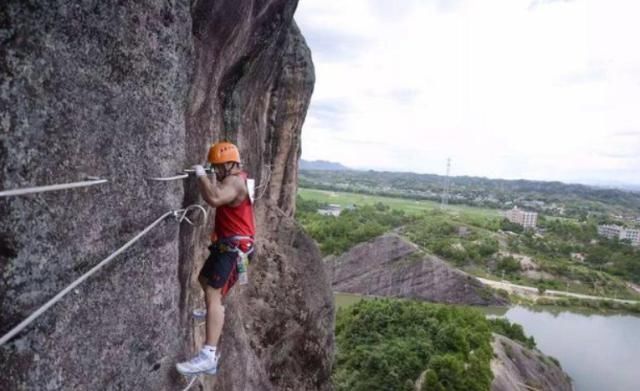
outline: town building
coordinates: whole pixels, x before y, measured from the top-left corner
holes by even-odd
[[[327,208],[319,209],[317,211],[320,215],[334,216],[336,217],[339,216],[342,210],[341,206],[337,204],[331,204],[326,207]]]
[[[599,225],[597,229],[598,235],[605,237],[609,239],[628,240],[632,245],[636,246],[640,246],[640,229],[628,229],[624,227],[616,225]]]
[[[517,206],[512,209],[505,212],[505,216],[510,222],[521,225],[525,228],[535,228],[537,223],[537,218],[538,214],[535,212],[530,212],[524,211],[520,209],[519,210]]]
[[[624,228],[616,225],[598,225],[597,231],[599,236],[601,236],[605,237],[609,239],[618,238],[620,237],[620,234],[623,229]]]

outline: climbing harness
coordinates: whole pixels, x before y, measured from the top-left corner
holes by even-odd
[[[238,282],[240,285],[244,285],[248,283],[248,278],[247,274],[249,259],[249,255],[254,252],[254,238],[250,236],[237,235],[217,240],[224,251],[236,252],[237,256],[236,263],[236,269],[238,273]],[[241,249],[241,241],[248,241],[250,244],[246,252]],[[233,243],[237,241],[237,245]]]
[[[17,196],[36,193],[69,189],[75,188],[92,186],[108,182],[108,180],[95,177],[88,177],[86,181],[74,182],[70,183],[49,185],[35,187],[31,187],[19,189],[9,190],[0,191],[0,197]]]
[[[176,217],[179,222],[186,221],[193,226],[195,224],[187,218],[187,213],[192,210],[200,210],[203,214],[203,222],[206,223],[207,211],[200,205],[195,204],[182,209],[169,211],[165,213],[117,250],[69,285],[46,303],[39,308],[28,317],[0,338],[0,346],[4,344],[21,331],[67,294],[116,257],[127,249],[164,220],[166,218],[170,216]]]
[[[230,251],[238,252],[239,253],[248,255],[252,253],[254,250],[253,242],[254,244],[254,238],[251,236],[236,235],[231,237],[221,238],[217,240],[226,247]],[[250,247],[247,252],[243,252],[240,248],[240,242],[245,241],[250,242]],[[237,245],[233,244],[233,242],[237,242]]]

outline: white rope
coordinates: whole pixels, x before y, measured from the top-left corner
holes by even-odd
[[[186,221],[191,225],[199,227],[205,225],[207,220],[207,213],[206,209],[202,206],[197,204],[193,204],[184,209],[173,211],[173,216],[177,218],[179,222]],[[186,216],[189,211],[194,209],[201,211],[203,215],[202,223],[197,225],[195,224]]]
[[[256,197],[256,200],[260,200],[265,194],[268,188],[268,186],[270,182],[272,174],[272,170],[271,165],[264,165],[267,169],[267,179],[263,181],[262,180],[260,185],[256,187],[256,190],[261,189],[260,195]]]
[[[0,346],[4,344],[21,331],[76,287],[116,257],[127,249],[156,226],[169,216],[176,216],[180,222],[186,220],[193,225],[193,224],[186,216],[187,212],[195,208],[201,208],[204,214],[204,220],[206,223],[206,210],[199,205],[191,205],[184,209],[166,212],[134,237],[117,250],[80,277],[39,308],[28,317],[0,338]]]
[[[195,169],[191,168],[187,168],[189,169],[184,169],[183,171],[189,174],[190,173],[195,173]],[[204,169],[206,173],[210,174],[214,172],[213,171],[212,168],[208,167],[205,167]]]
[[[50,185],[35,187],[24,188],[20,189],[8,190],[0,191],[0,197],[16,196],[51,191],[63,190],[68,189],[82,187],[86,187],[100,184],[108,182],[108,180],[104,179],[97,178],[86,181],[75,182],[71,183]]]
[[[178,175],[169,177],[152,177],[146,178],[147,180],[156,181],[171,181],[175,180],[184,179],[188,178],[190,176],[187,174],[182,174]]]
[[[199,376],[195,375],[197,376],[193,376],[192,381],[191,379],[190,383],[187,385],[188,386],[181,391],[188,391],[197,379]]]
[[[195,169],[184,169],[185,174],[179,174],[174,176],[166,177],[150,177],[146,178],[147,180],[156,181],[168,181],[179,180],[188,178],[190,173],[195,173]],[[213,171],[209,168],[205,168],[205,172],[209,174]]]

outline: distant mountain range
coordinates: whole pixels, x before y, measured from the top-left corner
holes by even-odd
[[[301,158],[299,166],[299,169],[304,170],[316,170],[337,171],[350,170],[350,168],[343,165],[339,163],[322,160],[308,161]]]
[[[513,180],[494,178],[459,176],[460,178],[501,181],[504,182],[527,182],[544,184],[545,183],[560,183],[568,185],[575,185],[582,184],[593,188],[606,189],[618,189],[640,193],[640,184],[631,184],[620,182],[596,180],[583,180],[576,182],[542,181],[536,180],[515,179]],[[322,160],[318,160],[310,161],[301,159],[299,165],[300,170],[336,171],[367,171],[388,174],[395,174],[422,175],[435,177],[444,179],[444,177],[434,174],[420,174],[408,172],[392,171],[360,168],[362,169],[355,169],[345,166],[341,163]]]

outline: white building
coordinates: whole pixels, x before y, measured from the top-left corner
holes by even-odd
[[[623,229],[624,228],[616,225],[599,225],[597,229],[598,235],[601,236],[605,237],[609,239],[618,238],[620,237],[620,234]]]
[[[516,206],[512,209],[505,212],[505,216],[510,222],[518,224],[526,228],[535,228],[537,223],[537,212],[529,212],[521,210]]]
[[[621,233],[620,239],[623,240],[629,240],[633,246],[640,246],[640,230],[636,229],[625,229],[623,233]]]
[[[331,204],[326,207],[326,208],[322,209],[318,209],[318,213],[322,215],[326,215],[335,216],[335,217],[339,216],[342,210],[341,206],[337,204]]]
[[[640,246],[640,229],[627,229],[623,227],[615,225],[599,225],[597,229],[599,235],[611,239],[616,238],[620,240],[626,240],[630,241],[632,245],[636,246]]]

